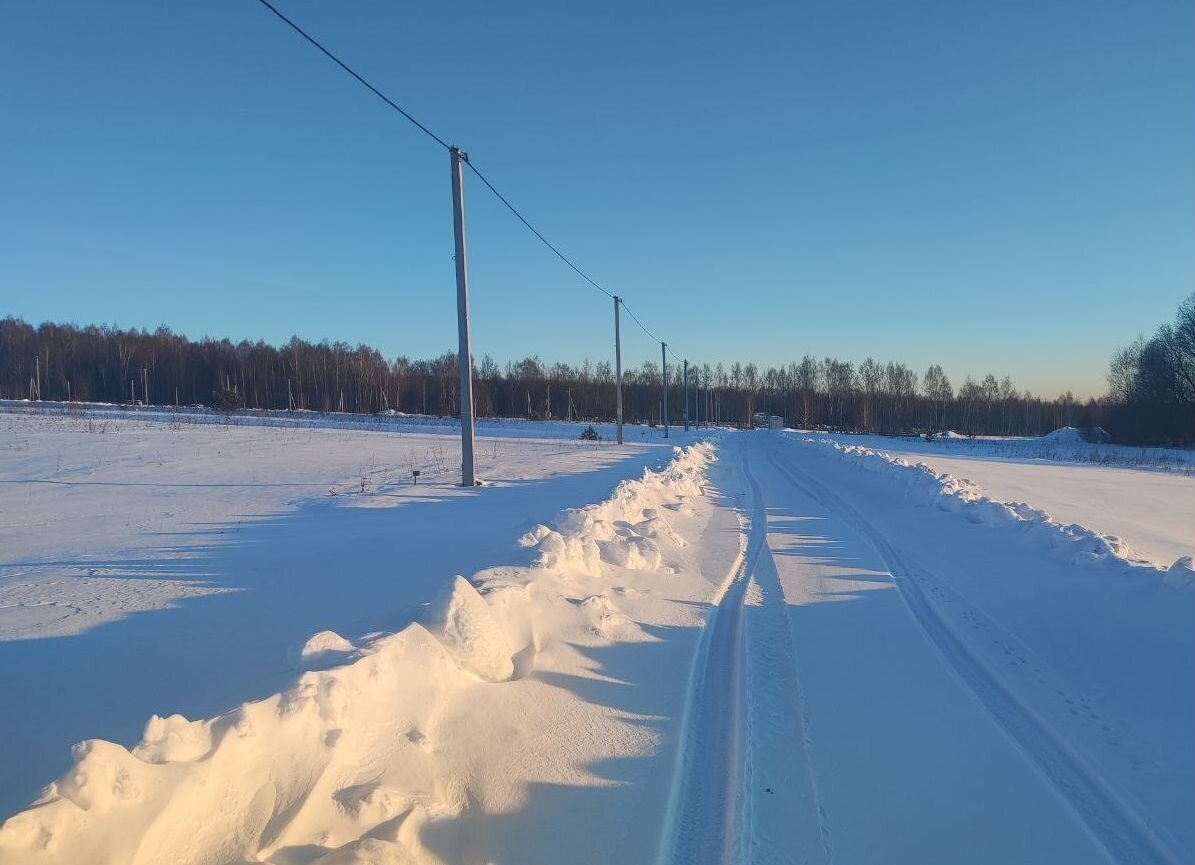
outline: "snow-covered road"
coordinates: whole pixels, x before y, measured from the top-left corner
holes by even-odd
[[[715,863],[744,862],[1179,862],[1189,858],[1192,795],[1191,600],[1189,589],[1164,586],[1161,575],[1138,577],[1124,563],[1060,561],[1026,540],[920,505],[897,484],[879,482],[821,446],[757,434],[726,437],[719,486],[733,491],[750,523],[742,564],[721,594],[695,665],[675,812],[663,861]]]

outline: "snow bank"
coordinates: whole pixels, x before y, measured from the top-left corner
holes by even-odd
[[[948,431],[927,438],[929,444],[948,451],[956,449],[969,455],[1022,460],[1036,460],[1129,468],[1187,475],[1195,474],[1195,451],[1189,448],[1145,447],[1110,443],[1108,434],[1099,427],[1086,431],[1071,427],[1064,427],[1039,437],[971,437]]]
[[[664,564],[664,546],[684,544],[673,530],[665,513],[686,508],[689,499],[703,494],[707,467],[714,458],[714,446],[708,443],[700,443],[689,447],[674,449],[675,459],[660,472],[645,470],[643,479],[623,481],[608,501],[564,512],[553,528],[540,524],[520,539],[520,545],[537,549],[536,565],[555,571],[572,571],[593,576],[600,576],[603,563],[632,570],[659,570]]]
[[[350,660],[356,650],[352,643],[337,633],[326,630],[317,633],[308,638],[302,647],[290,654],[290,660],[296,669],[305,670],[322,669],[342,664]]]
[[[429,629],[462,667],[486,681],[499,682],[509,680],[513,674],[512,649],[507,634],[499,624],[489,605],[469,582],[458,575],[449,587],[443,590],[433,603],[428,622]]]
[[[212,863],[266,862],[274,850],[292,845],[293,836],[312,832],[337,846],[357,839],[375,824],[413,813],[412,802],[401,796],[352,801],[352,779],[379,768],[377,743],[390,736],[414,753],[418,748],[406,731],[417,731],[444,697],[471,681],[433,636],[417,624],[383,640],[357,662],[328,671],[303,673],[291,689],[210,720],[189,721],[179,716],[149,719],[142,741],[131,750],[98,739],[84,742],[74,748],[74,766],[47,789],[38,805],[9,819],[0,830],[0,862],[38,863]]]
[[[1190,587],[1195,584],[1195,559],[1189,556],[1178,558],[1167,570],[1164,579],[1165,584],[1179,587]]]
[[[1100,565],[1156,577],[1166,572],[1166,584],[1177,586],[1190,585],[1179,559],[1170,570],[1174,576],[1136,555],[1127,543],[1113,535],[1106,535],[1079,524],[1063,524],[1053,520],[1049,514],[1024,502],[1001,502],[989,498],[977,483],[940,472],[923,462],[914,463],[870,448],[843,444],[827,439],[802,438],[795,441],[816,446],[868,471],[883,474],[906,487],[912,495],[941,510],[954,512],[977,525],[1011,528],[1026,533],[1038,543],[1077,564]],[[1067,428],[1056,432],[1065,439],[1078,430]]]
[[[76,745],[70,770],[46,788],[38,802],[0,825],[0,862],[30,865],[121,865],[282,863],[444,865],[444,838],[457,831],[457,845],[473,844],[473,822],[488,785],[498,785],[503,802],[528,783],[575,778],[580,770],[563,764],[559,750],[527,745],[516,775],[506,757],[518,737],[541,733],[527,727],[527,713],[543,699],[543,682],[517,675],[516,665],[534,665],[544,647],[563,646],[554,657],[575,657],[577,645],[645,638],[637,623],[587,576],[585,590],[576,591],[576,577],[595,573],[603,561],[639,569],[659,568],[664,548],[685,543],[663,514],[684,512],[702,490],[713,447],[703,444],[677,451],[670,466],[619,486],[609,501],[563,514],[554,528],[531,533],[541,568],[504,569],[481,590],[459,575],[431,605],[424,622],[355,645],[333,631],[318,632],[298,652],[302,664],[342,661],[325,669],[306,669],[289,689],[209,720],[151,716],[140,742],[130,749],[98,739]],[[549,691],[582,730],[553,729],[582,766],[613,747],[602,723],[625,724],[606,709],[573,699],[556,686]],[[585,666],[565,669],[575,678]]]
[[[1042,443],[1070,445],[1078,445],[1086,443],[1086,438],[1078,428],[1072,427],[1064,427],[1053,431],[1039,438]]]

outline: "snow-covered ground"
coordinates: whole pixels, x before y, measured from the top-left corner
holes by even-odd
[[[369,433],[334,427],[259,425],[254,418],[235,418],[232,424],[218,414],[200,426],[169,413],[106,411],[78,415],[0,414],[0,489],[0,542],[6,598],[0,608],[0,640],[68,634],[140,610],[157,609],[177,599],[220,592],[182,562],[193,559],[197,549],[225,544],[237,529],[318,502],[345,507],[389,507],[468,494],[453,484],[459,473],[459,434],[450,427],[424,424]],[[609,445],[579,440],[579,424],[506,423],[482,426],[477,453],[478,474],[499,486],[601,469],[621,457]],[[661,441],[658,431],[636,429],[627,437],[638,453],[649,441]],[[53,599],[42,599],[45,580],[55,580]],[[15,577],[25,577],[17,592]]]
[[[452,575],[528,558],[515,544],[519,535],[562,508],[603,499],[619,481],[669,459],[672,447],[646,442],[623,448],[577,440],[581,426],[521,424],[525,439],[506,435],[478,439],[478,472],[490,485],[472,493],[455,485],[459,470],[459,440],[420,425],[417,433],[187,424],[113,416],[103,419],[0,415],[0,693],[5,694],[0,741],[0,813],[12,813],[69,764],[70,744],[92,736],[132,744],[150,714],[177,712],[207,717],[282,688],[294,675],[296,653],[311,633],[333,628],[349,635],[402,626]],[[413,485],[412,467],[423,473]]]
[[[1068,513],[1101,516],[1079,497],[1108,469],[952,453],[993,480],[860,447],[794,434],[724,432],[675,452],[654,440],[621,448],[575,442],[576,428],[546,426],[542,437],[495,437],[481,490],[454,489],[447,476],[413,488],[406,460],[440,446],[452,472],[451,438],[442,434],[137,424],[103,434],[29,416],[2,428],[16,461],[0,465],[3,513],[4,567],[35,570],[0,581],[0,594],[43,579],[42,606],[83,585],[91,618],[10,613],[8,640],[0,644],[5,812],[57,775],[40,802],[0,827],[0,863],[294,863],[751,862],[1188,862],[1195,856],[1195,566],[1164,560],[1189,537],[1183,521],[1149,511],[1156,471],[1121,471],[1101,525],[1078,526]],[[102,477],[135,479],[136,485],[36,484],[67,470],[69,452]],[[1141,538],[1108,538],[1119,509],[1147,508],[1134,518],[1163,544],[1143,557]],[[136,611],[105,609],[104,597],[140,597]],[[98,557],[112,573],[86,575]]]
[[[1195,806],[1195,644],[1195,607],[1189,558],[1178,573],[1129,563],[1087,534],[940,484],[914,466],[895,465],[879,454],[853,453],[826,443],[759,436],[748,455],[767,507],[768,546],[787,604],[807,748],[826,849],[835,861],[1189,861],[1195,850],[1189,817]]]
[[[1075,523],[1124,539],[1139,556],[1166,567],[1182,556],[1195,554],[1195,466],[1195,453],[1171,449],[1122,447],[1070,441],[1066,444],[1038,440],[948,439],[928,442],[914,438],[853,435],[823,435],[808,433],[794,435],[825,437],[845,445],[868,447],[914,462],[925,462],[938,471],[976,482],[989,496],[1003,501],[1026,502],[1049,513],[1060,522]]]

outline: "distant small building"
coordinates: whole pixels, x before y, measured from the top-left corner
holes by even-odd
[[[758,412],[753,415],[752,426],[756,429],[764,429],[779,430],[783,429],[784,424],[783,417],[772,415],[766,412]]]

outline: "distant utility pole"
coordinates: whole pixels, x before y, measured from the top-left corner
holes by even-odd
[[[620,331],[620,297],[614,296],[615,361],[616,375],[616,414],[617,444],[623,444],[623,404]]]
[[[665,439],[669,437],[668,414],[668,395],[667,356],[667,346],[666,342],[661,342],[662,356],[662,378],[663,388],[662,419]]]
[[[685,432],[689,432],[689,393],[688,370],[688,362],[686,358],[683,362],[683,384],[685,396],[684,405],[684,428]]]
[[[468,156],[452,145],[449,149],[450,154],[455,248],[455,268],[457,292],[458,322],[458,363],[460,379],[460,413],[462,444],[462,486],[475,487],[473,398],[466,259],[466,251],[462,172],[462,162],[468,162]]]

